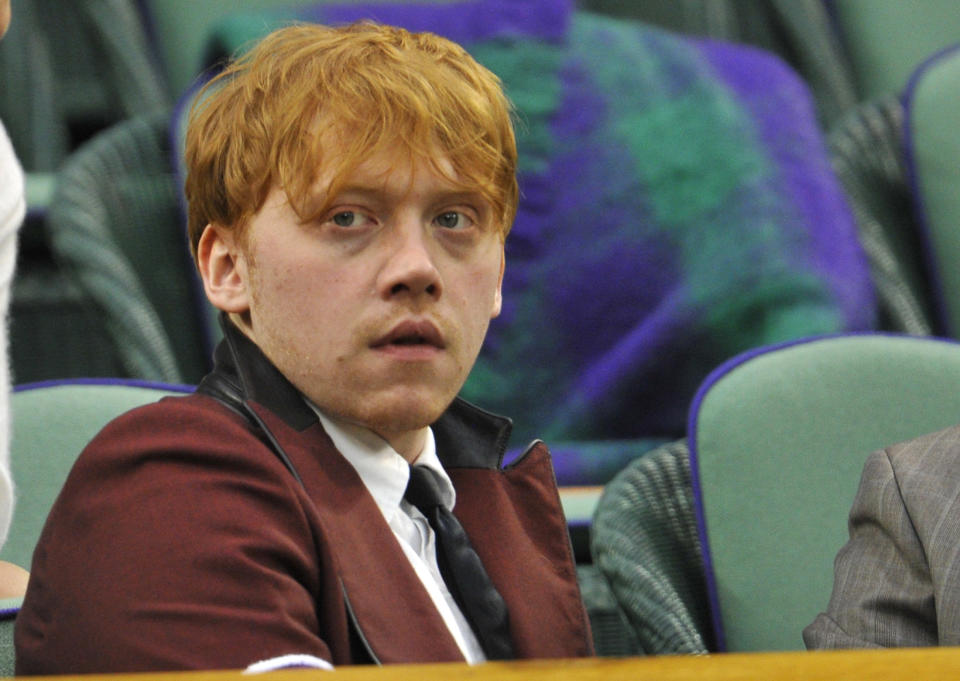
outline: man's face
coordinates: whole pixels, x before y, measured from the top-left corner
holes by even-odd
[[[436,172],[427,164],[384,153],[369,158],[348,179],[326,213],[303,225],[281,190],[274,188],[249,225],[238,251],[238,271],[246,282],[248,314],[239,313],[247,332],[283,374],[325,413],[369,428],[389,441],[432,423],[453,400],[474,364],[491,319],[500,313],[504,254],[500,230],[489,204],[478,194],[466,192]],[[321,179],[319,190],[330,186],[328,177]]]

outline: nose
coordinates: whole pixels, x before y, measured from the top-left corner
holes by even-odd
[[[397,226],[394,232],[395,238],[390,240],[387,257],[379,278],[379,289],[384,298],[392,298],[405,295],[415,299],[425,296],[437,299],[443,290],[440,275],[430,248],[428,231],[417,221],[411,220]]]

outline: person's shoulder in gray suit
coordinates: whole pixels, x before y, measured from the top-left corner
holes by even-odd
[[[960,426],[956,426],[872,453],[866,463],[849,518],[850,539],[836,556],[834,585],[827,611],[821,614],[802,632],[807,648],[896,647],[960,644]]]

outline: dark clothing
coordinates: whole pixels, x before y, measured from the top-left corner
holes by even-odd
[[[228,324],[215,369],[193,395],[166,399],[129,412],[112,422],[85,448],[52,510],[34,556],[31,583],[16,625],[17,674],[31,674],[241,668],[259,660],[291,653],[308,653],[341,665],[373,661],[387,663],[461,660],[461,653],[360,478],[334,446],[300,394],[244,335]],[[518,657],[574,657],[592,654],[589,626],[580,597],[565,523],[547,448],[537,441],[519,461],[503,469],[502,458],[510,423],[459,400],[433,425],[438,453],[457,490],[457,514],[508,608],[514,649]]]

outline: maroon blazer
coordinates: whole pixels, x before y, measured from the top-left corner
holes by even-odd
[[[259,660],[291,653],[309,653],[337,664],[461,661],[461,653],[357,473],[335,448],[310,408],[253,344],[231,326],[217,351],[217,367],[192,396],[170,398],[129,412],[109,424],[83,451],[51,512],[34,556],[29,587],[15,629],[17,674],[47,674],[241,668]],[[593,654],[589,626],[581,600],[565,521],[547,448],[535,442],[517,462],[501,467],[510,422],[458,400],[434,426],[438,452],[457,490],[457,514],[508,608],[515,653],[524,658],[576,657]]]

